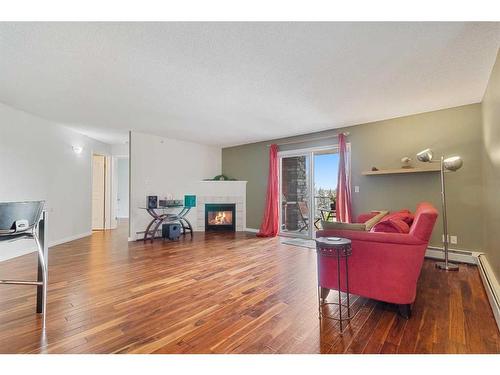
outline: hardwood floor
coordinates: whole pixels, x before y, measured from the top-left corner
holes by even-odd
[[[278,239],[260,239],[250,234],[195,234],[195,238],[171,242],[157,241],[153,244],[127,243],[125,229],[108,232],[98,232],[89,237],[55,247],[50,250],[49,273],[48,325],[46,336],[42,338],[40,318],[35,315],[35,289],[23,286],[0,286],[0,353],[379,353],[500,353],[500,337],[476,267],[462,264],[457,274],[435,271],[433,261],[425,260],[412,317],[409,321],[399,317],[394,306],[362,298],[356,299],[355,306],[360,311],[342,336],[338,334],[336,323],[326,320],[320,324],[317,314],[316,275],[316,257],[315,250],[280,244]],[[34,278],[36,259],[33,253],[19,258],[0,263],[0,274],[4,278]]]

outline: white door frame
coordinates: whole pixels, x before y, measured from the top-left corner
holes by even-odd
[[[92,177],[91,181],[92,189],[92,213],[91,211],[92,219],[92,230],[102,230],[106,229],[106,205],[108,202],[108,186],[107,181],[108,170],[107,159],[106,155],[98,153],[92,153],[91,159],[92,161]],[[96,156],[103,159],[103,163],[102,190],[102,197],[99,197],[103,200],[102,203],[102,226],[95,223],[94,220],[95,209],[94,204],[94,187],[96,182],[94,174],[95,170],[95,160]]]
[[[278,183],[279,185],[279,236],[292,237],[307,238],[311,239],[313,236],[313,230],[316,209],[314,195],[314,154],[318,152],[329,151],[334,151],[338,152],[338,144],[331,144],[333,145],[320,146],[290,150],[278,151],[279,171]],[[282,224],[283,220],[282,215],[282,159],[288,157],[293,157],[295,156],[306,156],[309,160],[309,172],[307,177],[308,187],[309,227],[307,233],[302,234],[296,233],[288,233],[282,231]],[[349,170],[349,179],[350,177],[350,166],[351,162],[350,153],[350,143],[347,143]]]

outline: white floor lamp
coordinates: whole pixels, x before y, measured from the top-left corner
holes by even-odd
[[[440,162],[441,191],[443,225],[443,241],[445,256],[445,261],[437,263],[436,266],[440,269],[448,271],[458,271],[459,267],[455,264],[448,261],[448,229],[447,225],[446,202],[445,177],[444,175],[445,171],[456,171],[462,167],[463,163],[462,159],[458,156],[449,157],[445,159],[442,155],[439,161],[433,161],[433,154],[431,149],[425,149],[417,154],[417,159],[422,162]]]

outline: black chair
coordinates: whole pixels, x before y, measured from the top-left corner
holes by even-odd
[[[46,301],[48,276],[47,263],[42,245],[39,238],[38,231],[38,227],[42,214],[44,206],[44,201],[31,201],[27,202],[0,202],[0,242],[11,242],[23,239],[33,239],[37,247],[39,263],[41,269],[42,281],[10,280],[0,280],[0,284],[31,285],[42,286],[42,320],[43,328],[45,328],[46,314]]]

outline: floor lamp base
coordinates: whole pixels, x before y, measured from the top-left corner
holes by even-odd
[[[457,271],[459,270],[459,266],[457,264],[451,263],[446,264],[445,262],[439,262],[437,263],[436,264],[436,268],[438,268],[442,270],[451,271]]]

